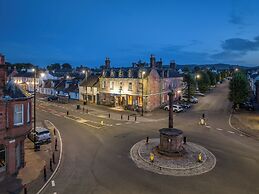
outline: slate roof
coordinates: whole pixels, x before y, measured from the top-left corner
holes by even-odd
[[[14,73],[13,77],[25,77],[34,78],[34,73],[32,72],[19,72],[15,74]]]
[[[19,86],[18,84],[15,84],[13,80],[12,80],[8,82],[4,91],[4,96],[8,98],[15,99],[19,99],[20,97],[20,99],[32,97],[29,93],[20,87]]]
[[[258,76],[259,76],[259,74],[253,74],[250,76],[253,80],[254,79]]]
[[[73,83],[69,85],[69,87],[64,89],[64,92],[69,93],[69,92],[73,92],[78,93],[79,91],[78,84],[77,83]]]
[[[86,78],[88,79],[84,79],[79,85],[79,86],[90,87],[98,87],[99,85],[99,76],[97,75],[91,75]]]
[[[55,87],[56,90],[59,91],[63,91],[65,89],[66,81],[67,80],[62,79],[64,80],[60,80],[60,81]]]
[[[145,72],[144,78],[148,77],[153,68],[149,67],[139,67],[141,68],[136,67],[132,68],[133,67],[125,67],[123,68],[117,68],[105,69],[103,74],[102,77],[109,78],[141,78],[141,74],[139,75],[142,71],[146,71]],[[164,68],[155,69],[158,73],[161,78],[182,77],[184,76],[179,73],[179,72],[170,68],[166,68],[162,67]]]

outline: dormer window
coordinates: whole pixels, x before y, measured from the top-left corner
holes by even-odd
[[[114,70],[111,70],[110,76],[113,77],[114,77],[115,73],[114,74]]]
[[[119,77],[123,77],[123,72],[120,68],[119,73]]]
[[[103,70],[102,75],[104,78],[106,76],[106,72],[107,71]]]
[[[132,76],[132,70],[130,68],[128,71],[128,77],[131,78]]]

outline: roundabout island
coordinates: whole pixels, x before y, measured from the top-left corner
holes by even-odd
[[[156,173],[165,175],[180,176],[188,176],[199,175],[208,172],[214,168],[216,164],[216,157],[209,151],[205,148],[197,144],[190,142],[186,142],[186,137],[183,136],[183,131],[173,127],[173,92],[169,92],[169,127],[160,129],[160,139],[156,138],[143,140],[138,142],[132,147],[130,151],[130,155],[132,159],[136,164],[140,168]]]

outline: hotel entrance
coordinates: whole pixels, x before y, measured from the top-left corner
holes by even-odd
[[[125,96],[116,96],[115,99],[116,99],[115,102],[115,106],[118,107],[124,107],[125,105],[126,100],[125,102]]]

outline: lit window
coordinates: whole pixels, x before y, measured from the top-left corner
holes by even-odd
[[[128,89],[130,91],[132,91],[132,82],[129,82]]]
[[[113,90],[114,90],[114,82],[112,80],[110,83],[110,89]]]
[[[133,103],[133,96],[128,96],[128,105],[132,105]]]
[[[28,101],[27,110],[27,123],[31,122],[30,121],[30,103]]]
[[[23,112],[23,104],[16,104],[14,107],[14,125],[23,125],[24,120],[23,115],[24,117]]]
[[[5,149],[6,150],[4,145],[2,144],[0,144],[0,172],[5,170],[6,162],[6,154],[5,151],[6,153]]]
[[[102,86],[103,89],[106,88],[106,81],[104,80],[103,79]]]
[[[138,97],[138,106],[142,107],[142,97]]]
[[[123,83],[124,82],[120,82],[120,86],[119,90],[122,91]]]

